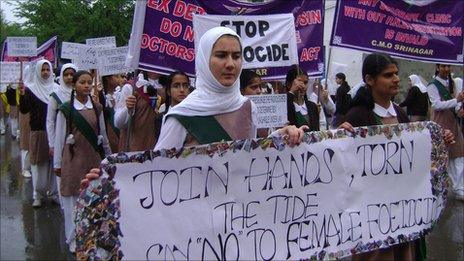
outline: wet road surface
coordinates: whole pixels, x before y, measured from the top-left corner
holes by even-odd
[[[0,233],[1,237],[0,246],[0,260],[74,260],[73,255],[69,253],[68,248],[65,242],[63,219],[60,207],[47,200],[41,209],[32,209],[32,178],[25,178],[20,175],[20,155],[18,141],[13,141],[8,133],[0,137],[0,178],[1,184],[0,207],[1,211],[0,216]],[[450,199],[438,224],[427,238],[427,250],[428,260],[464,260],[464,202]]]

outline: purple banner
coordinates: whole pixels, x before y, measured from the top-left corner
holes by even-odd
[[[405,1],[395,0],[338,0],[336,8],[331,41],[331,45],[371,52],[379,51],[403,58],[424,61],[463,65],[463,20],[464,1],[434,1],[428,4],[418,1],[417,5],[409,4]]]
[[[295,20],[295,26],[297,38],[298,53],[300,62],[300,67],[312,76],[322,76],[324,66],[323,43],[324,5],[324,0],[310,0],[274,1],[267,3],[258,3],[252,4],[234,0],[194,0],[190,1],[184,0],[148,0],[147,4],[142,37],[139,64],[139,68],[164,74],[177,70],[181,70],[194,77],[194,35],[192,21],[192,14],[245,15],[255,15],[289,13],[293,13]],[[277,67],[275,68],[258,68],[264,79],[283,79],[290,67]]]
[[[41,57],[43,57],[51,62],[54,67],[56,67],[57,63],[57,47],[57,36],[54,36],[48,40],[39,47],[37,49],[37,56],[31,57],[15,57],[9,56],[8,57],[7,52],[8,47],[6,39],[4,42],[1,54],[1,61],[13,62],[26,61],[33,61]]]

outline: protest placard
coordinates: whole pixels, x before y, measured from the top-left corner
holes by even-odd
[[[253,5],[233,0],[219,0],[215,1],[205,0],[197,0],[193,3],[181,0],[176,1],[137,1],[136,8],[137,16],[135,16],[131,34],[129,60],[131,66],[164,74],[168,74],[175,70],[185,71],[190,76],[194,76],[194,59],[195,55],[194,40],[193,22],[193,14],[230,15],[234,19],[244,15],[264,15],[292,13],[293,15],[298,53],[298,65],[312,77],[323,75],[324,67],[323,41],[324,0],[310,1],[270,1]],[[289,69],[289,66],[267,68],[265,75],[260,75],[265,79],[283,79]],[[259,53],[263,55],[269,50],[265,49]],[[278,34],[288,33],[283,31]]]
[[[0,81],[2,83],[18,83],[20,80],[20,62],[1,62],[0,65],[0,76],[1,74]]]
[[[257,120],[256,118],[257,127],[260,128],[280,127],[284,126],[288,123],[287,112],[287,94],[266,94],[264,95],[251,95],[246,97],[253,101],[257,108]]]
[[[81,48],[85,48],[86,45],[85,44],[66,42],[62,42],[61,54],[61,58],[70,59],[76,59],[79,57],[80,51]]]
[[[21,62],[31,61],[43,58],[51,62],[53,66],[56,66],[57,57],[58,55],[56,54],[57,38],[58,37],[54,36],[41,45],[37,50],[37,55],[29,57],[22,57],[12,56],[8,55],[8,44],[6,40],[4,43],[2,49],[1,57],[1,61],[16,62]]]
[[[106,48],[108,49],[97,50],[98,67],[99,73],[102,76],[117,74],[124,73],[129,69],[125,65],[125,60],[127,55],[128,49],[127,45],[126,47]]]
[[[416,4],[412,2],[400,1],[337,1],[331,40],[331,45],[371,52],[384,52],[407,59],[440,63],[463,64],[463,36],[462,29],[464,25],[464,17],[462,13],[464,9],[464,1],[430,1],[426,3]]]
[[[7,37],[8,51],[7,55],[9,56],[22,57],[28,57],[37,56],[37,38],[35,37]]]
[[[102,166],[106,174],[99,180],[92,183],[77,201],[77,238],[79,257],[104,255],[108,259],[117,256],[129,260],[274,260],[317,258],[339,258],[418,239],[436,223],[445,204],[447,187],[446,165],[448,158],[447,149],[442,137],[442,128],[431,122],[415,122],[413,123],[355,128],[355,134],[342,130],[306,133],[302,144],[294,147],[286,146],[280,138],[213,143],[202,146],[185,148],[181,151],[165,150],[157,152],[150,151],[128,155],[120,154],[109,157]]]
[[[98,68],[97,51],[98,47],[92,47],[87,45],[83,45],[81,46],[75,46],[77,51],[79,55],[76,58],[72,59],[73,63],[81,70],[87,70],[96,69]]]
[[[215,15],[193,15],[193,28],[195,32],[195,45],[196,47],[201,37],[205,32],[214,27],[223,26],[230,28],[234,31],[241,37],[243,45],[242,47],[243,51],[243,68],[265,68],[290,66],[294,64],[298,64],[298,59],[294,19],[293,14],[275,14],[271,15],[245,15],[237,16]]]
[[[94,38],[86,39],[86,45],[96,47],[116,47],[116,41],[115,36],[112,36],[108,37]]]

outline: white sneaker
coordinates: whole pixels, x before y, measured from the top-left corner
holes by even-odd
[[[5,130],[0,130],[0,135],[4,135],[5,134]]]
[[[42,207],[42,201],[39,199],[35,199],[32,204],[33,209],[34,208],[38,208]]]
[[[28,170],[23,170],[22,172],[22,176],[26,178],[28,178],[32,177],[31,172]]]

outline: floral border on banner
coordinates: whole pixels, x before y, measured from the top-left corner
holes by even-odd
[[[76,205],[75,214],[77,247],[76,252],[78,260],[86,259],[97,260],[120,260],[124,256],[120,248],[119,236],[123,236],[118,220],[120,216],[119,190],[115,188],[115,183],[112,179],[116,172],[116,163],[144,162],[158,157],[179,158],[184,158],[192,154],[208,155],[211,157],[215,154],[222,156],[229,150],[235,151],[240,150],[250,151],[259,148],[265,149],[274,148],[280,151],[284,149],[286,145],[280,137],[270,139],[242,140],[227,142],[220,142],[175,150],[147,151],[130,155],[123,153],[109,156],[106,161],[101,163],[101,168],[105,172],[99,179],[92,181],[87,189],[81,192]],[[448,152],[442,137],[442,129],[438,124],[431,122],[416,122],[400,124],[371,126],[355,128],[355,134],[341,129],[306,133],[303,140],[307,144],[315,143],[325,140],[349,137],[366,137],[384,134],[387,139],[391,139],[395,135],[399,137],[402,131],[420,131],[426,128],[430,131],[432,144],[430,174],[431,174],[432,194],[437,197],[442,198],[445,205],[449,180],[447,172]],[[351,249],[328,253],[323,250],[313,255],[308,259],[333,259],[383,248],[396,244],[415,240],[429,233],[431,228],[408,235],[400,235],[395,238],[389,236],[387,239],[369,243],[360,243]],[[431,227],[435,225],[436,220]]]

